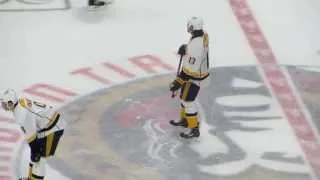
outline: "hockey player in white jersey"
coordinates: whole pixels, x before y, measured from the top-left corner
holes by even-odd
[[[176,126],[182,126],[190,129],[189,133],[181,133],[180,136],[186,138],[200,137],[198,113],[197,105],[195,101],[198,95],[200,88],[200,82],[207,78],[209,75],[209,38],[207,33],[203,31],[203,20],[198,17],[192,17],[187,24],[187,31],[192,35],[187,45],[185,44],[181,45],[177,53],[181,56],[182,63],[182,67],[178,74],[176,78],[170,85],[170,91],[174,92],[181,89],[180,94],[181,105],[180,114],[180,120],[177,122],[171,119],[170,124]]]
[[[54,155],[58,145],[59,141],[63,134],[64,130],[64,122],[60,114],[53,109],[53,107],[47,105],[36,101],[32,101],[26,98],[19,98],[14,90],[9,89],[4,92],[0,98],[2,108],[7,111],[11,111],[13,114],[15,122],[20,126],[22,131],[24,132],[25,138],[30,147],[30,160],[29,169],[28,180],[39,180],[44,179],[45,175],[45,159],[49,157]]]

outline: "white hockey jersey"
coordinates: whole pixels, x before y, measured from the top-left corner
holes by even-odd
[[[192,37],[189,41],[187,46],[186,55],[183,56],[182,72],[187,75],[187,76],[193,80],[202,80],[209,76],[209,39],[208,34],[204,32],[205,33],[201,36]]]
[[[34,101],[24,98],[20,98],[17,105],[14,110],[13,113],[15,120],[20,126],[25,135],[28,142],[32,142],[36,137],[40,138],[62,129],[64,128],[64,121],[60,118],[60,114],[53,109],[54,108],[45,104]]]

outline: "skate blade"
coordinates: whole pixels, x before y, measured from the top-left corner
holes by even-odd
[[[188,144],[192,143],[196,143],[200,142],[200,136],[198,137],[192,137],[186,136],[183,132],[179,134],[179,139],[184,142]]]
[[[87,10],[90,11],[96,11],[106,8],[107,5],[112,3],[109,3],[105,2],[105,4],[100,6],[93,5],[91,6],[87,6]]]
[[[89,11],[94,11],[102,7],[100,6],[88,6],[87,9]]]

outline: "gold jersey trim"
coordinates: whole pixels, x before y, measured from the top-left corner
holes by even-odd
[[[189,76],[195,79],[201,79],[201,80],[205,78],[209,75],[209,72],[205,72],[203,73],[199,71],[192,71],[191,69],[184,67],[183,67],[182,71]]]

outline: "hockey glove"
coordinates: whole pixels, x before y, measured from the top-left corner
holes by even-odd
[[[178,54],[182,56],[184,56],[186,53],[187,45],[186,44],[182,44],[179,48],[178,50]]]
[[[177,78],[171,83],[169,87],[170,91],[176,91],[180,89],[184,83],[184,81],[180,78],[179,77]]]

